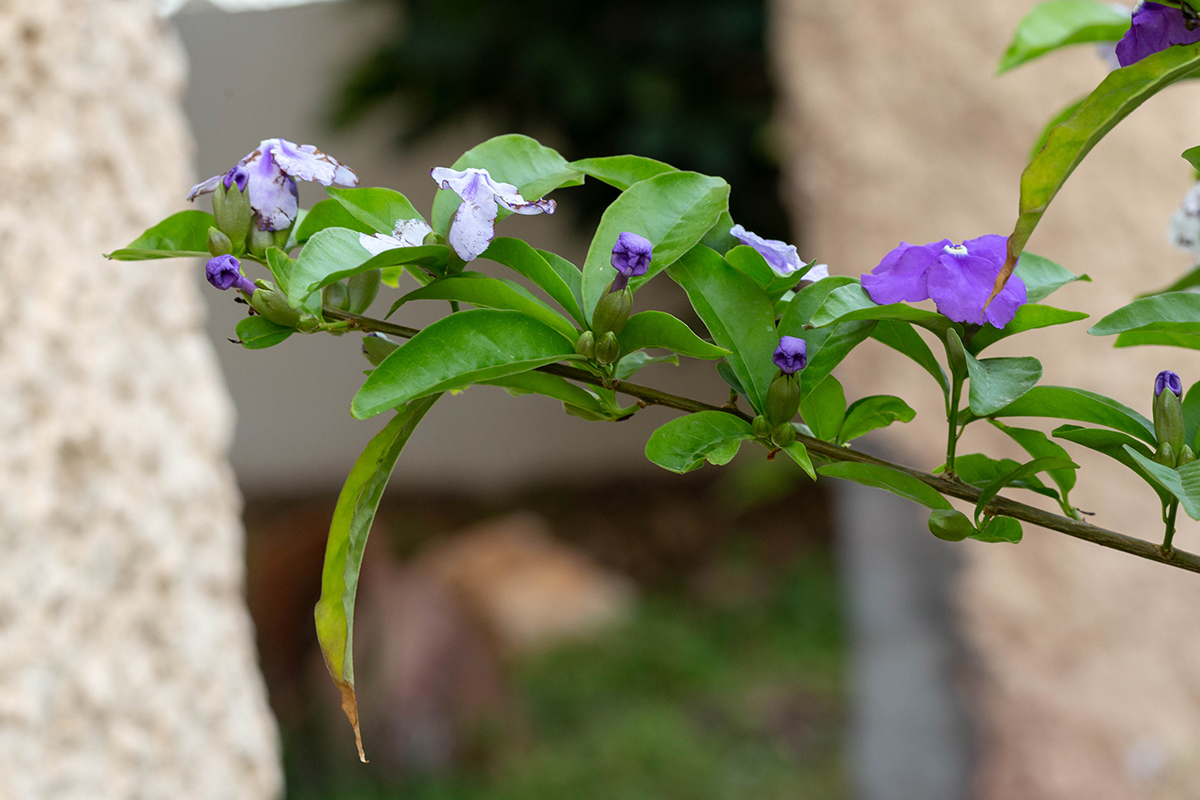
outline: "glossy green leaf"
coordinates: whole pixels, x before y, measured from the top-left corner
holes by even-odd
[[[370,375],[353,400],[352,415],[360,419],[367,418],[417,398],[526,371],[561,360],[575,357],[573,345],[553,329],[519,312],[506,310],[474,309],[449,315],[426,327],[385,359]]]
[[[378,187],[347,188],[327,187],[326,192],[356,219],[364,223],[376,232],[392,235],[397,221],[415,219],[424,221],[423,217],[404,195],[391,189]]]
[[[580,272],[575,266],[557,256],[549,259],[550,255],[534,249],[522,240],[498,236],[480,256],[503,265],[526,277],[553,299],[582,327],[587,327],[579,302]]]
[[[811,325],[822,327],[838,322],[872,320],[891,320],[907,322],[929,329],[943,339],[947,330],[952,328],[962,334],[961,326],[938,313],[900,303],[885,305],[876,305],[860,285],[845,285],[832,291],[813,315]]]
[[[1053,115],[1044,126],[1029,152],[1028,159],[1032,160],[1043,148],[1052,130],[1075,114],[1085,99],[1081,97],[1069,103]]]
[[[414,300],[437,300],[460,301],[482,308],[515,310],[525,314],[559,333],[573,346],[581,333],[569,321],[519,286],[475,272],[464,272],[458,276],[436,280],[425,286],[407,293],[395,302],[386,316],[390,316],[403,305]]]
[[[1026,251],[1021,255],[1014,273],[1025,283],[1027,290],[1027,303],[1038,303],[1059,289],[1075,281],[1091,282],[1091,276],[1075,274],[1047,258]]]
[[[1021,463],[1013,459],[994,459],[982,453],[957,455],[955,462],[955,474],[964,482],[977,487],[982,488],[1020,467]],[[1048,487],[1035,475],[1026,475],[1010,481],[1010,485],[1035,492],[1056,500],[1060,499],[1059,493],[1054,489]],[[937,469],[935,473],[945,472],[944,466]]]
[[[893,396],[883,395],[875,395],[862,398],[852,403],[846,411],[844,419],[837,437],[837,444],[845,444],[871,431],[887,427],[897,421],[907,423],[914,418],[916,412],[901,399]]]
[[[946,374],[929,346],[910,323],[892,320],[879,321],[871,334],[872,338],[908,357],[930,374],[938,383],[944,393],[948,393],[949,386]]]
[[[1167,331],[1137,330],[1119,334],[1113,344],[1115,348],[1142,346],[1166,346],[1197,350],[1200,349],[1200,333],[1194,334]]]
[[[822,384],[837,366],[860,344],[870,335],[877,323],[873,321],[839,323],[828,327],[808,330],[793,330],[780,325],[779,334],[803,339],[806,343],[808,362],[802,374],[801,397],[805,398]]]
[[[1200,520],[1200,468],[1195,467],[1196,461],[1180,470],[1159,464],[1134,448],[1126,447],[1126,451],[1158,485],[1173,496],[1191,518]],[[1183,471],[1187,471],[1188,480],[1184,480]]]
[[[291,328],[277,324],[261,316],[255,315],[240,320],[236,326],[235,331],[240,344],[248,349],[264,349],[278,344],[290,337],[295,331]]]
[[[374,256],[361,245],[359,232],[341,228],[330,228],[314,234],[305,247],[301,250],[292,273],[288,294],[289,301],[293,307],[298,307],[311,294],[334,282],[368,270],[407,264],[421,265],[436,269],[443,268],[449,256],[449,249],[442,245],[399,248],[385,251]]]
[[[979,417],[988,416],[1011,404],[1035,386],[1042,376],[1042,366],[1036,358],[1028,357],[977,359],[967,353],[967,364],[969,376],[969,402],[972,413]]]
[[[308,212],[302,221],[298,223],[292,235],[297,245],[304,245],[316,233],[329,228],[343,228],[367,234],[376,233],[373,228],[350,213],[342,203],[335,199],[329,198],[316,203]]]
[[[1040,472],[1053,470],[1078,469],[1078,465],[1066,458],[1054,456],[1036,458],[1025,464],[1021,465],[998,477],[986,485],[981,491],[976,503],[975,514],[976,525],[980,525],[980,520],[990,502],[1005,488],[1022,479],[1033,476]]]
[[[529,371],[479,383],[503,388],[513,396],[536,394],[545,396],[586,411],[599,418],[607,418],[605,410],[595,395],[586,389],[559,376],[535,371]]]
[[[380,500],[401,451],[417,425],[439,396],[435,395],[407,404],[369,444],[354,465],[341,491],[334,511],[326,548],[320,596],[314,613],[319,644],[327,667],[341,695],[342,707],[354,730],[360,758],[365,762],[359,725],[353,664],[353,633],[355,600],[360,569],[367,540]]]
[[[674,419],[655,430],[648,440],[645,449],[646,456],[652,462],[672,472],[685,473],[699,468],[706,461],[718,466],[726,464],[735,456],[742,442],[753,437],[750,424],[741,418],[722,411],[702,411]]]
[[[1114,400],[1086,390],[1060,386],[1036,386],[1023,395],[1020,399],[989,416],[1001,418],[1022,416],[1051,418],[1098,424],[1124,432],[1155,446],[1156,442],[1153,425],[1148,419],[1136,411]]]
[[[268,268],[272,274],[278,289],[285,295],[291,282],[291,276],[297,261],[288,257],[285,252],[275,247],[267,248],[265,255]]]
[[[631,315],[618,338],[622,355],[648,348],[658,348],[670,350],[684,356],[701,359],[716,359],[730,354],[729,350],[717,346],[700,338],[684,323],[673,316],[664,312],[650,310]]]
[[[1112,430],[1088,428],[1072,425],[1063,425],[1053,430],[1052,435],[1081,445],[1114,459],[1133,471],[1155,490],[1164,504],[1171,500],[1171,494],[1157,483],[1128,452],[1127,448],[1131,448],[1148,458],[1152,457],[1152,451],[1146,444],[1127,434]]]
[[[1010,256],[1020,254],[1033,231],[1063,184],[1086,155],[1116,125],[1150,97],[1175,82],[1194,74],[1200,66],[1200,44],[1170,47],[1130,65],[1111,72],[1083,102],[1073,116],[1052,130],[1044,147],[1025,169],[1021,179],[1020,215],[1008,243]]]
[[[1107,4],[1093,0],[1049,0],[1036,5],[1018,24],[1012,41],[999,65],[997,73],[1003,73],[1047,53],[1065,46],[1081,43],[1119,40],[1130,27],[1130,14]]]
[[[1200,382],[1196,382],[1189,389],[1185,395],[1182,404],[1182,414],[1185,430],[1185,443],[1189,444],[1195,453],[1197,446],[1197,434],[1200,430]]]
[[[636,351],[622,357],[616,366],[615,377],[619,380],[626,380],[645,367],[662,363],[678,366],[679,362],[677,354],[670,354],[653,357],[643,351]]]
[[[583,309],[589,321],[597,303],[617,274],[611,263],[612,250],[621,232],[631,232],[646,237],[653,246],[653,256],[647,275],[631,280],[630,286],[635,290],[695,246],[727,207],[729,187],[723,180],[689,172],[670,172],[636,183],[618,197],[604,212],[588,251],[582,278]]]
[[[1089,333],[1095,335],[1110,335],[1133,331],[1157,331],[1188,334],[1200,334],[1200,294],[1189,292],[1169,292],[1139,299],[1107,315],[1089,329]]]
[[[147,260],[173,257],[210,258],[207,242],[209,228],[216,224],[212,214],[198,210],[187,210],[170,216],[147,230],[125,248],[106,254],[106,258],[122,261]]]
[[[931,509],[949,511],[952,507],[948,500],[934,489],[913,476],[886,466],[877,464],[849,462],[836,462],[819,467],[817,472],[824,476],[848,480],[864,485],[883,489]]]
[[[1069,460],[1071,456],[1062,446],[1053,441],[1042,431],[1011,426],[997,420],[991,420],[991,424],[1009,436],[1033,458],[1054,457]],[[1076,516],[1069,503],[1069,491],[1075,487],[1077,471],[1073,469],[1053,469],[1048,471],[1049,476],[1059,488],[1065,511],[1071,516]]]
[[[705,247],[695,247],[669,268],[669,274],[686,292],[693,307],[711,334],[715,344],[731,352],[725,359],[755,410],[761,411],[768,387],[779,371],[770,358],[778,344],[772,305],[767,297],[751,279],[729,266],[720,255]]]
[[[1075,322],[1089,317],[1086,313],[1065,310],[1043,305],[1027,304],[1018,308],[1016,315],[1002,330],[987,324],[974,335],[968,345],[968,350],[974,355],[978,355],[982,350],[998,341],[1021,332]]]
[[[812,323],[813,316],[832,292],[844,286],[858,285],[859,279],[846,276],[832,276],[827,279],[810,284],[796,293],[781,316],[779,324],[781,331],[797,331]]]
[[[726,209],[718,217],[715,223],[704,236],[700,243],[723,255],[741,243],[730,232],[735,224],[729,213]]]
[[[471,168],[487,169],[493,179],[515,185],[526,202],[539,199],[559,187],[580,185],[583,181],[582,173],[570,167],[564,158],[557,152],[524,135],[507,134],[487,140],[463,154],[451,167],[456,170]],[[453,217],[461,201],[454,191],[438,189],[431,211],[431,225],[436,232],[446,236]],[[499,218],[503,218],[509,214],[501,208]]]
[[[799,411],[804,422],[811,430],[816,438],[831,442],[836,441],[842,426],[847,408],[843,388],[836,378],[828,376],[802,397]]]
[[[808,474],[815,481],[817,476],[807,450],[799,440],[794,442],[781,450]]]
[[[1199,146],[1186,149],[1181,155],[1195,169],[1200,171],[1200,146]]]
[[[567,166],[588,176],[593,177],[618,189],[624,191],[634,184],[668,172],[679,171],[675,168],[663,162],[644,157],[631,155],[616,156],[584,159],[572,162]]]
[[[1000,516],[996,516],[985,520],[979,530],[969,538],[988,543],[1008,543],[1017,544],[1022,540],[1023,532],[1021,524],[1015,518]]]
[[[750,277],[766,292],[773,302],[795,286],[803,279],[803,275],[811,268],[811,263],[804,268],[786,276],[781,276],[771,268],[761,253],[752,247],[745,245],[737,245],[724,254],[726,261],[732,266]]]

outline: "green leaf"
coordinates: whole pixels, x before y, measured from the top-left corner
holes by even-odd
[[[999,65],[997,74],[1003,73],[1053,50],[1066,46],[1081,43],[1119,40],[1131,26],[1130,15],[1101,2],[1090,0],[1048,0],[1037,5],[1019,23],[1011,43]]]
[[[1200,265],[1198,265],[1171,284],[1163,289],[1149,292],[1139,295],[1139,297],[1146,297],[1173,292],[1183,291],[1200,285]]]
[[[475,272],[464,272],[458,276],[440,279],[404,295],[393,304],[386,317],[390,316],[403,305],[414,300],[443,300],[462,301],[482,308],[515,310],[535,319],[559,333],[573,346],[581,333],[569,321],[519,286]]]
[[[538,199],[560,187],[581,185],[584,175],[569,166],[561,154],[529,137],[517,134],[507,134],[490,139],[465,152],[451,167],[456,170],[471,168],[487,169],[493,179],[515,185],[526,202]],[[431,227],[445,237],[461,200],[454,191],[438,189],[431,211]],[[508,212],[501,208],[499,218],[507,216]]]
[[[449,256],[449,249],[442,245],[399,248],[385,251],[374,256],[360,244],[360,232],[342,228],[329,228],[314,234],[305,247],[301,250],[292,273],[288,293],[289,303],[297,308],[313,293],[339,280],[368,270],[405,264],[421,265],[437,269],[444,266]]]
[[[541,366],[574,357],[574,347],[556,331],[520,312],[505,310],[473,309],[449,315],[426,327],[387,357],[370,375],[353,400],[352,413],[355,418],[367,418],[417,398],[534,369]]]
[[[670,267],[669,274],[686,292],[693,307],[711,334],[715,343],[730,352],[726,360],[755,410],[761,411],[770,383],[779,372],[770,358],[778,344],[773,308],[768,298],[751,279],[729,266],[720,255],[705,247],[699,245]]]
[[[1025,464],[1019,466],[993,480],[982,489],[975,508],[975,521],[978,526],[987,506],[998,494],[1003,489],[1025,478],[1033,476],[1040,472],[1051,470],[1078,469],[1078,466],[1067,458],[1050,456],[1036,458]]]
[[[626,380],[645,367],[655,364],[666,363],[678,366],[679,362],[677,355],[671,354],[653,357],[642,351],[636,351],[622,357],[616,366],[615,377],[619,380]]]
[[[916,412],[901,399],[893,396],[883,395],[875,395],[859,399],[848,407],[836,442],[843,445],[871,431],[886,427],[897,421],[907,423],[913,419]]]
[[[1194,453],[1197,448],[1197,434],[1200,429],[1200,381],[1192,385],[1185,395],[1182,404],[1182,413],[1185,429],[1185,442],[1191,446]]]
[[[617,274],[610,262],[613,248],[621,232],[631,232],[646,237],[652,244],[653,254],[648,273],[629,282],[634,291],[695,246],[727,207],[729,187],[723,180],[689,172],[671,172],[634,184],[617,198],[604,212],[587,254],[582,279],[583,309],[589,321],[597,303]]]
[[[824,476],[849,480],[863,485],[880,488],[934,510],[951,510],[952,506],[940,493],[915,477],[886,466],[877,464],[846,462],[837,462],[819,467],[817,472]]]
[[[403,194],[387,188],[373,187],[349,188],[327,187],[326,192],[356,219],[364,223],[375,232],[392,235],[397,221],[415,219],[424,221],[423,217]]]
[[[1043,128],[1029,152],[1028,159],[1032,160],[1043,148],[1052,130],[1075,114],[1085,98],[1081,97],[1068,104],[1053,115]]]
[[[739,417],[720,411],[702,411],[674,419],[655,430],[648,440],[645,449],[646,456],[652,462],[672,472],[685,473],[699,468],[706,461],[719,466],[728,463],[736,454],[742,441],[753,438],[750,424]]]
[[[1093,335],[1109,335],[1135,331],[1154,331],[1187,334],[1200,334],[1200,294],[1189,292],[1169,292],[1139,299],[1105,316],[1087,331]]]
[[[1200,468],[1192,468],[1196,461],[1179,470],[1162,465],[1133,448],[1126,446],[1126,451],[1158,485],[1179,501],[1190,518],[1200,520]],[[1188,479],[1184,480],[1183,471],[1187,472]]]
[[[968,350],[974,355],[978,355],[982,350],[1000,340],[1021,332],[1074,322],[1087,318],[1089,314],[1059,309],[1049,306],[1027,304],[1019,307],[1013,319],[1001,330],[987,324],[975,334],[969,343]]]
[[[1060,265],[1044,257],[1026,252],[1021,254],[1014,272],[1025,283],[1027,290],[1027,303],[1038,303],[1062,287],[1077,281],[1091,282],[1091,276],[1074,274]]]
[[[624,191],[634,184],[677,169],[661,161],[634,155],[617,156],[586,159],[570,162],[569,167]]]
[[[343,228],[367,234],[376,233],[373,228],[350,213],[342,203],[335,199],[329,198],[318,202],[310,209],[302,221],[298,223],[293,233],[293,237],[297,245],[304,245],[316,233],[329,228]]]
[[[939,509],[931,512],[928,523],[929,530],[935,537],[947,541],[961,541],[975,534],[976,528],[969,518],[963,513],[953,509]]]
[[[799,410],[804,423],[810,428],[816,438],[826,441],[833,442],[837,440],[847,409],[843,388],[836,378],[828,376],[802,397]]]
[[[872,338],[908,357],[920,366],[934,378],[945,393],[949,392],[949,384],[944,371],[926,342],[910,323],[891,320],[879,321],[871,334]]]
[[[1042,431],[1009,426],[997,420],[990,420],[991,424],[1009,436],[1033,458],[1056,457],[1069,460],[1071,456],[1062,446],[1054,442]],[[1075,486],[1077,471],[1073,469],[1054,469],[1047,472],[1060,490],[1063,508],[1068,515],[1074,517],[1075,513],[1069,501],[1069,492]]]
[[[773,302],[799,283],[808,270],[803,268],[787,276],[781,276],[772,269],[761,254],[754,248],[747,245],[739,245],[730,249],[725,255],[726,261],[732,266],[750,277],[766,292]],[[805,266],[811,268],[811,264]]]
[[[1087,428],[1071,425],[1063,425],[1053,431],[1052,435],[1081,445],[1114,459],[1133,471],[1155,490],[1164,504],[1170,501],[1172,495],[1157,483],[1127,451],[1127,447],[1135,450],[1148,458],[1152,456],[1152,451],[1142,442],[1124,433],[1112,430]]]
[[[987,519],[977,533],[973,534],[970,538],[979,541],[989,543],[1010,543],[1017,544],[1022,540],[1023,531],[1019,521],[1010,517],[997,516]]]
[[[806,341],[808,363],[802,374],[801,396],[802,400],[819,387],[830,375],[833,369],[845,359],[853,349],[868,338],[877,323],[870,321],[840,323],[829,327],[809,330],[791,330],[781,326],[778,334],[795,336]]]
[[[780,331],[797,331],[812,323],[813,316],[833,291],[844,286],[858,285],[859,279],[846,276],[831,276],[824,280],[813,283],[801,289],[788,304],[780,318]]]
[[[1200,44],[1171,47],[1110,73],[1098,87],[1086,98],[1072,117],[1052,130],[1044,147],[1025,169],[1021,179],[1020,215],[1008,244],[1009,254],[1020,254],[1030,236],[1059,190],[1076,167],[1097,143],[1124,118],[1153,95],[1175,82],[1194,74],[1200,65]]]
[[[209,228],[216,224],[212,214],[197,210],[187,210],[170,216],[147,230],[125,248],[106,254],[106,258],[122,261],[143,260],[177,257],[195,257],[210,258],[207,242]]]
[[[808,474],[811,479],[816,480],[817,475],[814,469],[806,448],[799,440],[794,442],[781,450]]]
[[[999,478],[1021,466],[1020,462],[1012,459],[994,459],[982,453],[957,455],[955,462],[955,472],[958,478],[971,485],[982,488]],[[1048,487],[1035,475],[1028,475],[1012,481],[1010,485],[1038,493],[1056,500],[1060,499],[1059,492]],[[945,472],[944,466],[937,469],[935,473]]]
[[[900,303],[885,305],[876,305],[860,285],[845,285],[832,291],[813,315],[811,325],[822,327],[838,322],[870,320],[893,320],[907,322],[927,328],[943,339],[946,331],[952,328],[962,335],[962,327],[938,313]]]
[[[605,409],[600,403],[596,396],[586,389],[559,376],[535,371],[529,371],[479,383],[503,388],[512,395],[538,394],[558,400],[568,405],[588,412],[598,418],[609,418]]]
[[[977,359],[967,353],[967,364],[970,381],[969,401],[971,410],[978,417],[988,416],[1011,404],[1035,386],[1042,375],[1042,366],[1036,358],[1028,357]]]
[[[368,445],[351,470],[337,501],[331,523],[322,574],[321,593],[314,613],[318,638],[327,668],[341,694],[343,710],[354,729],[360,757],[365,763],[358,718],[353,665],[353,631],[355,599],[360,569],[367,540],[381,497],[402,449],[420,421],[439,396],[433,395],[406,405]]]
[[[286,295],[291,279],[291,275],[297,261],[288,257],[285,252],[275,247],[267,248],[266,255],[265,253],[268,268],[272,275],[280,292]]]
[[[575,266],[557,256],[553,256],[553,262],[548,257],[553,255],[536,250],[522,240],[498,236],[480,256],[508,267],[531,281],[554,300],[582,327],[587,327],[579,302],[580,272]]]
[[[295,331],[291,328],[277,324],[261,316],[256,315],[240,320],[236,326],[235,331],[241,345],[248,349],[264,349],[278,344],[290,337]]]
[[[1194,334],[1164,331],[1143,330],[1120,333],[1112,346],[1118,348],[1141,346],[1168,346],[1189,349],[1200,349],[1200,333]]]
[[[647,348],[660,348],[670,350],[684,356],[701,359],[716,359],[730,354],[729,350],[705,341],[696,335],[684,322],[665,312],[651,310],[635,314],[630,317],[618,338],[623,355]]]
[[[735,224],[729,213],[726,209],[720,214],[715,223],[703,237],[700,243],[723,255],[741,243],[730,232]]]
[[[1099,424],[1131,435],[1156,447],[1153,424],[1138,412],[1114,400],[1086,390],[1060,386],[1038,386],[1031,389],[1015,402],[989,415],[997,418],[1028,416],[1060,419]]]
[[[1195,169],[1200,171],[1200,146],[1199,146],[1186,149],[1181,155]]]

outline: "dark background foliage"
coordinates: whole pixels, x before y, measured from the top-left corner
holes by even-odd
[[[376,107],[395,107],[398,141],[410,145],[469,114],[485,113],[503,130],[536,134],[547,132],[568,158],[635,153],[729,180],[734,189],[731,204],[735,219],[763,236],[792,240],[778,191],[779,165],[771,150],[768,125],[774,100],[764,52],[765,4],[752,0],[623,0],[601,3],[573,0],[498,3],[487,0],[363,0],[398,5],[397,21],[348,73],[334,110],[334,122],[348,126]],[[597,215],[611,198],[603,187],[593,187],[579,199],[585,219]]]

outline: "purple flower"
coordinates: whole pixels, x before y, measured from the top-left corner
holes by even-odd
[[[798,254],[796,247],[779,240],[768,240],[748,231],[741,224],[733,226],[730,230],[730,235],[739,240],[742,244],[750,246],[759,252],[774,271],[781,276],[785,277],[800,269],[804,264]]]
[[[920,246],[904,243],[889,253],[871,273],[862,275],[861,284],[874,303],[885,305],[904,301],[915,302],[933,298],[939,313],[957,322],[981,324],[987,322],[1000,329],[1011,321],[1027,297],[1025,283],[1014,273],[997,297],[984,309],[997,277],[1006,260],[1007,238],[989,234],[956,246],[947,240]]]
[[[1116,55],[1121,67],[1128,66],[1171,46],[1193,44],[1200,41],[1200,27],[1186,20],[1181,9],[1146,1],[1134,10],[1130,28],[1116,46]]]
[[[228,190],[235,184],[241,192],[247,190],[258,228],[264,231],[284,230],[291,226],[297,216],[298,204],[296,180],[315,181],[326,186],[333,185],[352,187],[357,185],[358,179],[353,171],[311,145],[298,145],[283,139],[275,138],[262,141],[257,149],[246,156],[224,175],[215,176],[193,187],[189,193],[188,200],[215,191],[220,184]]]
[[[1161,396],[1165,389],[1169,389],[1178,397],[1182,397],[1183,393],[1183,386],[1180,377],[1172,371],[1164,370],[1157,375],[1155,382],[1155,396]]]
[[[782,336],[772,358],[773,363],[786,375],[791,375],[805,368],[807,361],[807,348],[805,340],[790,336]]]
[[[255,290],[255,285],[241,274],[239,260],[231,255],[221,255],[208,260],[206,267],[206,275],[208,282],[216,288],[223,291],[231,288],[235,288],[252,295]]]
[[[611,291],[619,291],[625,289],[630,278],[647,274],[652,258],[652,246],[649,240],[635,233],[626,231],[620,234],[612,250],[611,265],[618,271],[618,276],[613,282]]]
[[[440,167],[431,170],[431,176],[442,189],[454,191],[463,201],[456,212],[448,237],[449,242],[462,261],[472,261],[485,251],[494,237],[494,227],[500,206],[516,214],[531,215],[541,213],[552,214],[556,207],[555,200],[526,201],[514,185],[494,180],[486,169],[469,168],[462,171]]]

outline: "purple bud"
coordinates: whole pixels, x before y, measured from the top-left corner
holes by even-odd
[[[245,192],[250,176],[250,174],[246,167],[239,163],[229,170],[223,179],[223,184],[226,190],[230,189],[231,185],[236,185],[239,192]]]
[[[807,351],[806,342],[802,339],[790,336],[784,336],[780,338],[779,344],[772,356],[772,361],[784,374],[791,375],[805,368],[807,361]]]
[[[1178,397],[1182,397],[1183,393],[1182,381],[1178,375],[1172,371],[1164,370],[1157,375],[1155,382],[1155,393],[1156,397],[1162,395],[1164,389],[1169,389]]]
[[[221,255],[208,260],[206,267],[206,277],[209,283],[218,289],[223,291],[232,288],[238,289],[248,294],[252,294],[255,290],[255,285],[241,274],[239,260],[231,255]]]
[[[619,273],[613,284],[612,291],[620,291],[626,287],[630,278],[647,274],[652,258],[652,246],[650,241],[641,235],[627,231],[620,234],[612,251],[611,264]]]

